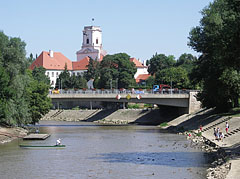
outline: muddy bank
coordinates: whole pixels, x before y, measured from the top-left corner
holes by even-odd
[[[28,131],[22,128],[16,127],[10,127],[0,126],[0,144],[7,143],[5,142],[10,142],[15,139],[20,138],[24,138],[22,137],[26,136]]]

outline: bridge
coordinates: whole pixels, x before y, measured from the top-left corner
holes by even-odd
[[[123,107],[124,109],[127,103],[138,103],[151,104],[155,104],[159,106],[165,106],[172,107],[176,108],[182,112],[180,113],[192,113],[200,109],[200,102],[196,100],[196,97],[197,91],[189,91],[185,90],[183,91],[177,90],[179,91],[170,90],[155,94],[151,91],[143,90],[138,90],[134,91],[126,90],[123,91],[117,90],[70,90],[66,91],[62,90],[57,95],[50,91],[49,95],[55,108],[72,108],[78,106],[84,106],[88,108],[101,108],[102,104],[104,103],[111,107],[117,104],[117,105]]]

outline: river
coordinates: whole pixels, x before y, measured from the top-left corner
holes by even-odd
[[[100,179],[156,179],[202,179],[206,178],[206,174],[207,160],[203,152],[190,147],[190,141],[186,140],[185,136],[166,133],[161,132],[156,126],[140,126],[134,125],[118,126],[104,125],[92,123],[80,122],[70,122],[40,121],[40,132],[51,134],[48,139],[41,141],[23,141],[22,139],[16,140],[10,143],[0,145],[0,179],[22,179],[39,178],[48,179],[62,178],[66,179],[70,178],[83,179],[87,178]],[[59,149],[53,148],[48,149],[44,148],[32,149],[20,148],[18,144],[43,145],[54,145],[58,138],[62,138],[62,143],[66,145],[66,148]]]

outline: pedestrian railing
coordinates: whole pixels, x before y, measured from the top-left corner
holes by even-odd
[[[49,94],[86,94],[137,94],[141,95],[148,94],[157,94],[155,95],[164,94],[189,94],[190,91],[195,91],[193,90],[181,90],[169,89],[167,90],[165,89],[159,92],[155,92],[152,90],[143,89],[139,90],[137,89],[133,90],[123,89],[80,89],[76,90],[72,89],[69,89],[65,90],[61,89],[59,90],[49,90]]]

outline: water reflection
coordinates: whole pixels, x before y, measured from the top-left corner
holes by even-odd
[[[190,147],[190,143],[184,136],[164,133],[161,133],[157,127],[151,126],[136,126],[132,125],[126,126],[121,126],[99,125],[94,123],[78,122],[67,122],[41,121],[39,128],[41,133],[51,134],[51,136],[45,140],[41,141],[25,141],[19,140],[8,144],[0,145],[0,179],[7,179],[50,178],[82,178],[98,178],[103,179],[107,178],[116,179],[122,178],[139,179],[157,178],[177,179],[181,178],[192,179],[205,179],[205,159],[203,153]],[[62,142],[67,147],[63,149],[24,149],[19,147],[19,144],[40,145],[54,145],[58,138],[62,138]]]

